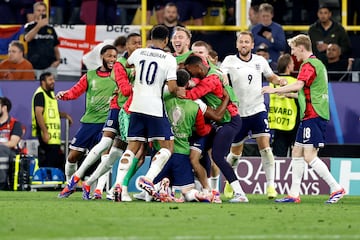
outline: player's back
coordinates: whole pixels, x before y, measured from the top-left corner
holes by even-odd
[[[128,59],[128,64],[134,65],[136,74],[133,91],[133,99],[129,110],[132,112],[136,112],[161,117],[164,113],[162,98],[164,86],[167,80],[176,80],[176,71],[177,65],[174,57],[160,49],[152,48],[142,48],[134,51]]]

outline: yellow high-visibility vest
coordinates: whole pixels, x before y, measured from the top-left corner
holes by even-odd
[[[268,118],[270,129],[275,129],[279,130],[288,131],[293,130],[296,124],[297,119],[298,109],[296,104],[295,99],[282,96],[280,96],[277,94],[270,94],[269,99],[270,97]],[[288,84],[290,84],[297,81],[297,79],[291,76],[281,76],[288,81]],[[270,86],[275,87],[272,83],[270,83]]]
[[[58,103],[55,97],[54,92],[51,92],[52,98],[48,96],[44,90],[40,87],[35,91],[35,92],[33,96],[32,103],[32,136],[36,138],[39,134],[37,132],[37,127],[35,115],[34,104],[34,98],[37,93],[42,92],[44,96],[45,103],[43,115],[45,123],[49,133],[50,137],[48,144],[61,144],[61,123],[60,116],[58,108]]]

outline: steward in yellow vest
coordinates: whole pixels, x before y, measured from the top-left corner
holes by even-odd
[[[274,155],[280,157],[285,157],[289,155],[291,148],[295,141],[299,120],[299,109],[297,101],[297,93],[291,93],[292,97],[289,97],[289,94],[286,95],[270,94],[269,110],[268,115],[269,128],[273,130],[272,146]],[[278,62],[277,68],[280,76],[286,79],[289,85],[290,84],[298,80],[290,75],[293,70],[294,66],[292,58],[289,54],[284,54],[279,57]],[[274,88],[278,86],[270,85]]]
[[[271,129],[275,129],[287,131],[293,130],[296,124],[297,120],[298,108],[295,99],[276,94],[270,94],[269,110],[268,117],[269,124]],[[289,76],[282,76],[282,78],[286,78],[289,84],[297,81],[295,77]],[[277,88],[271,82],[270,86]]]
[[[38,87],[33,96],[32,105],[32,136],[34,137],[43,136],[43,131],[39,129],[35,115],[34,102],[34,98],[37,93],[42,92],[45,100],[44,107],[43,115],[44,121],[47,131],[49,135],[49,139],[48,144],[56,144],[61,145],[61,125],[60,116],[58,108],[58,104],[53,91],[50,92],[51,96],[52,97],[48,96],[48,95],[42,87]]]
[[[36,89],[32,99],[32,136],[37,137],[39,141],[38,158],[39,167],[56,167],[64,171],[65,157],[61,148],[61,123],[60,118],[63,117],[68,119],[70,124],[72,123],[72,118],[67,113],[59,112],[58,103],[55,97],[54,90],[55,80],[53,75],[49,72],[43,72],[40,77],[40,87]]]

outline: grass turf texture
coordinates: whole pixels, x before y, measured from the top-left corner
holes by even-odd
[[[360,203],[360,197],[346,196],[338,203],[333,205],[323,204],[329,196],[302,196],[302,204],[282,204],[267,200],[264,195],[248,195],[250,202],[231,204],[223,197],[223,204],[196,203],[149,203],[138,201],[117,203],[103,199],[99,200],[85,201],[81,199],[81,192],[77,192],[67,199],[58,199],[55,191],[47,192],[43,191],[35,192],[8,192],[0,191],[0,240],[14,239],[93,240],[105,240],[168,239],[180,240],[221,239],[360,239]]]

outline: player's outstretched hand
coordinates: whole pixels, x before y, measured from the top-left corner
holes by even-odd
[[[59,91],[56,95],[56,99],[59,100],[61,100],[64,95],[66,92],[67,91]]]
[[[270,86],[265,86],[263,87],[261,93],[262,91],[262,95],[263,94],[269,93],[267,94],[275,93],[276,90]]]
[[[286,78],[281,78],[279,82],[280,86],[284,86],[288,84],[288,82]]]

